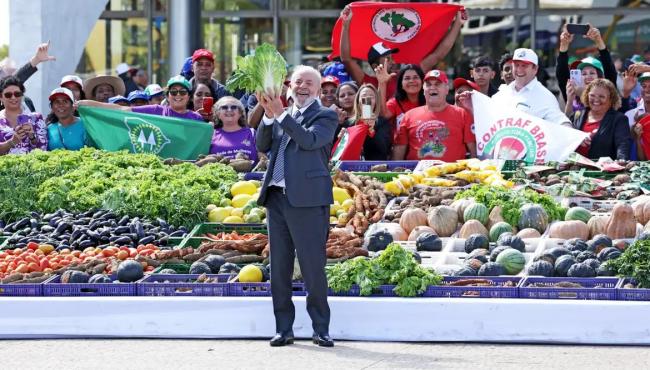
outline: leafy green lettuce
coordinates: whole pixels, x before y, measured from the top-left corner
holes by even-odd
[[[244,90],[248,92],[263,92],[272,95],[276,95],[280,93],[287,73],[286,68],[286,61],[278,51],[270,44],[264,43],[255,50],[254,54],[243,57],[239,56],[236,59],[237,68],[226,82],[226,87],[229,91]]]

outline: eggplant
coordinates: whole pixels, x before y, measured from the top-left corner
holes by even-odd
[[[138,242],[141,244],[148,244],[154,241],[155,240],[155,236],[146,236],[148,237],[141,238]]]
[[[79,243],[79,247],[84,249],[90,247],[95,246],[97,243],[95,241],[91,240],[85,240]]]
[[[92,240],[98,240],[102,237],[101,236],[100,234],[96,232],[91,230],[88,230],[84,233]]]
[[[50,214],[46,214],[42,217],[42,221],[49,222],[52,218],[56,217],[56,213],[48,213]]]
[[[162,220],[161,218],[157,218],[156,220],[158,224],[161,228],[165,229],[169,228],[169,225],[165,222],[167,221]]]
[[[133,223],[136,235],[137,235],[139,239],[141,239],[145,237],[145,234],[144,229],[141,223],[142,222],[137,221]]]
[[[24,228],[30,224],[30,218],[25,217],[25,218],[22,219],[16,222],[15,226],[14,224],[14,229],[16,230]]]
[[[119,226],[113,229],[112,232],[114,234],[122,234],[130,232],[130,227],[125,225],[121,226]]]
[[[104,214],[108,212],[108,210],[100,210],[93,213],[92,218],[95,219],[100,219]]]
[[[104,220],[111,220],[117,218],[117,215],[114,213],[110,211],[101,216],[100,218]]]
[[[120,226],[124,226],[128,225],[130,219],[128,215],[127,216],[123,216],[118,222],[119,227]]]
[[[56,228],[49,225],[43,225],[42,227],[41,225],[40,231],[43,233],[50,233],[54,231],[55,229]]]
[[[176,231],[175,231],[170,234],[169,233],[169,237],[180,237],[184,236],[185,232],[182,230],[178,230]]]
[[[119,244],[117,245],[124,244],[133,244],[133,240],[130,237],[126,236],[121,236],[111,242],[115,243],[113,244]]]
[[[55,216],[49,220],[48,225],[53,226],[51,227],[55,227],[57,226],[61,219],[62,218],[57,215],[57,216]]]
[[[33,218],[32,217],[29,221],[29,226],[33,229],[37,228],[38,227],[38,223],[37,219]]]

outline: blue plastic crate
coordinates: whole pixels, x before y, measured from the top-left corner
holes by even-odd
[[[441,285],[433,286],[429,286],[423,295],[425,297],[442,297],[465,298],[519,298],[518,286],[522,278],[520,277],[507,277],[503,276],[499,277],[472,277],[450,276],[445,276]],[[493,285],[489,286],[451,286],[448,284],[461,280],[466,280],[469,279],[481,279],[489,281]]]
[[[217,283],[200,283],[188,282],[188,280],[194,280],[201,275],[195,274],[151,274],[136,283],[138,296],[228,296],[230,283],[227,283],[230,274],[206,275],[209,277],[217,277]]]
[[[102,283],[92,284],[88,283],[84,284],[61,283],[61,275],[56,275],[49,279],[43,283],[43,295],[46,296],[128,296],[136,296],[136,283]],[[116,275],[114,274],[110,276],[112,281],[116,281]]]
[[[416,167],[419,161],[341,161],[337,168],[343,171],[358,172],[369,172],[372,166],[383,164],[386,164],[389,172],[396,168],[400,167],[404,168],[408,170],[414,170]]]
[[[266,172],[249,172],[244,174],[244,179],[245,181],[252,180],[256,180],[261,181],[265,173]]]
[[[43,283],[35,284],[18,284],[14,283],[12,284],[0,284],[0,297],[9,296],[18,296],[25,297],[42,296],[43,294]]]
[[[617,300],[617,294],[616,287],[619,281],[619,278],[571,278],[555,277],[551,278],[547,277],[526,277],[521,282],[519,286],[519,298],[542,299],[568,299],[591,300]],[[553,285],[560,282],[570,282],[580,284],[583,288],[566,288],[556,287]],[[541,284],[545,286],[539,287],[529,286],[532,284]]]
[[[650,289],[640,288],[623,288],[624,285],[632,281],[632,279],[626,278],[620,280],[616,288],[617,292],[617,300],[630,301],[650,301]]]
[[[231,283],[228,283],[229,289],[229,294],[232,296],[271,296],[271,286],[269,282],[251,283],[246,283],[235,282]]]
[[[393,290],[395,287],[395,285],[381,285],[377,288],[373,289],[373,292],[368,296],[363,297],[397,297],[397,294]],[[327,295],[334,296],[361,296],[360,289],[358,285],[354,284],[349,291],[345,292],[336,292],[331,289],[330,288]]]

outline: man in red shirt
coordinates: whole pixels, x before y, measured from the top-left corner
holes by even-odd
[[[470,152],[470,157],[476,157],[476,142],[473,130],[473,120],[472,115],[462,108],[451,105],[446,102],[446,97],[449,91],[449,82],[445,73],[439,70],[432,70],[425,75],[424,82],[424,92],[426,105],[408,111],[402,120],[393,150],[393,160],[410,160],[433,159],[450,162],[466,158],[466,153]]]

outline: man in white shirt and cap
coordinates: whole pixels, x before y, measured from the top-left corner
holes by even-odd
[[[492,98],[498,101],[515,107],[532,115],[553,123],[562,124],[570,124],[568,117],[560,110],[557,98],[537,80],[536,76],[538,71],[538,57],[532,49],[520,48],[514,51],[513,58],[513,72],[515,80],[495,94]]]

